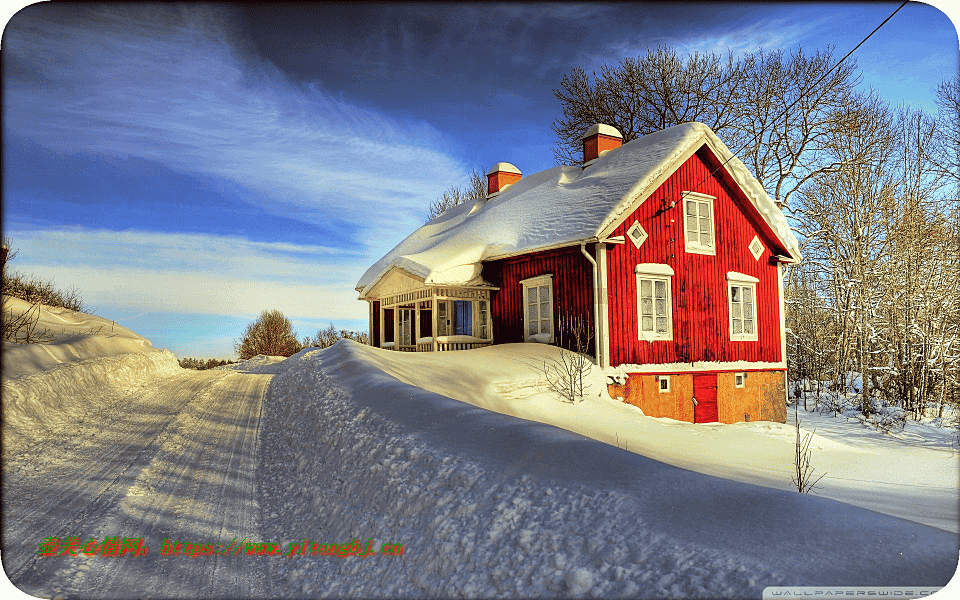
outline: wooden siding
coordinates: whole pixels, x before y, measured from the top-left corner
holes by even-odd
[[[380,336],[380,301],[372,301],[372,314],[370,336],[372,346],[379,348],[381,343]]]
[[[637,220],[649,236],[638,250],[627,237],[627,244],[610,246],[607,251],[611,364],[658,364],[701,361],[781,362],[779,293],[776,264],[771,264],[771,255],[786,253],[739,188],[721,171],[717,177],[710,173],[720,164],[704,146],[666,180],[644,203],[615,229],[612,235],[624,235]],[[673,340],[647,342],[638,339],[636,278],[635,267],[639,263],[668,264],[676,272],[671,281]],[[715,197],[714,213],[716,256],[686,253],[684,249],[684,209],[681,200],[682,191],[695,191]],[[757,277],[756,302],[758,341],[730,341],[728,296],[726,274],[729,270]],[[763,253],[757,261],[747,248],[756,234],[764,244]]]
[[[592,337],[594,309],[592,265],[582,253],[579,246],[546,251],[484,263],[482,274],[485,280],[500,288],[492,294],[490,307],[493,324],[493,337],[496,343],[524,343],[523,318],[523,289],[519,281],[546,274],[553,274],[553,324],[556,342],[560,342],[560,318],[570,316],[584,318],[589,332]],[[592,255],[595,245],[589,244],[586,249]],[[562,345],[569,347],[572,343],[565,339]]]

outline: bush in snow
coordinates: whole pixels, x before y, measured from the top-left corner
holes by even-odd
[[[264,311],[254,323],[249,324],[241,340],[235,342],[235,348],[242,361],[260,354],[271,356],[283,356],[288,357],[300,351],[302,347],[296,333],[292,328],[292,323],[278,310]]]
[[[34,303],[25,311],[15,316],[12,309],[7,308],[7,301],[5,297],[2,303],[0,325],[3,340],[19,343],[45,343],[54,341],[54,335],[47,327],[41,332],[36,331],[40,315],[39,304]]]
[[[548,389],[557,394],[566,401],[572,403],[584,398],[584,378],[590,374],[593,363],[586,354],[592,338],[585,321],[582,317],[568,317],[561,322],[559,334],[559,341],[561,346],[570,346],[572,351],[566,351],[560,347],[558,357],[543,364],[543,370]]]

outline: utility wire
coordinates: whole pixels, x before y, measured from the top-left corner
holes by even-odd
[[[775,121],[786,114],[790,109],[829,75],[835,70],[875,33],[897,14],[909,1],[904,1],[899,7],[849,52],[834,65],[831,69],[822,76],[780,113],[772,119]],[[705,178],[698,183],[691,191],[695,191],[705,182],[711,178],[728,162],[737,155],[733,153],[725,160]],[[751,141],[752,142],[759,140],[761,134],[757,134]],[[739,150],[738,153],[748,147],[749,143]],[[682,192],[681,197],[689,192]]]

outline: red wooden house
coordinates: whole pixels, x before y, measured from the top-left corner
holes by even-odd
[[[410,235],[366,272],[356,288],[369,304],[371,343],[377,347],[410,351],[461,350],[502,343],[549,343],[570,346],[570,322],[582,322],[591,334],[590,353],[611,376],[610,394],[641,407],[646,414],[694,422],[761,420],[784,421],[786,379],[782,266],[800,259],[798,244],[780,210],[750,173],[705,124],[687,123],[621,145],[622,136],[613,126],[595,125],[583,136],[584,164],[557,167],[525,177],[514,165],[499,163],[488,173],[488,198],[451,208]]]

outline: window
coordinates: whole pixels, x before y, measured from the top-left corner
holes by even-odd
[[[489,339],[488,332],[488,309],[486,300],[479,300],[478,303],[478,320],[477,318],[478,333],[477,337],[484,339]]]
[[[730,329],[730,340],[735,341],[754,341],[758,340],[756,316],[756,284],[759,280],[752,276],[732,272],[727,273],[730,317],[729,325]]]
[[[473,336],[472,301],[467,301],[457,300],[452,302],[454,309],[452,312],[453,317],[452,330],[454,335],[462,335]]]
[[[657,377],[658,383],[658,387],[659,393],[669,393],[671,390],[670,380],[670,376],[662,375]]]
[[[734,373],[734,378],[735,388],[745,388],[745,373]]]
[[[399,341],[400,345],[412,345],[412,325],[414,310],[410,309],[399,309],[399,326],[400,330]]]
[[[488,300],[469,300],[439,299],[436,306],[437,314],[437,336],[450,336],[455,335],[474,336],[484,339],[489,339],[489,305]],[[421,311],[421,318],[429,318],[429,311]],[[425,312],[428,317],[422,317]]]
[[[683,192],[685,220],[684,235],[686,252],[712,255],[716,254],[715,245],[713,210],[714,197],[694,192]]]
[[[635,221],[633,225],[627,230],[627,235],[636,247],[639,248],[643,243],[647,239],[648,235],[639,223]]]
[[[553,309],[552,274],[548,274],[521,281],[523,289],[524,305],[524,328],[526,341],[535,341],[543,343],[553,343]]]
[[[760,260],[759,259],[763,252],[764,248],[758,237],[755,235],[749,246],[749,250],[756,260]]]
[[[637,264],[636,271],[637,283],[638,339],[649,341],[660,340],[672,340],[672,313],[671,280],[674,273],[671,267],[666,264]]]

